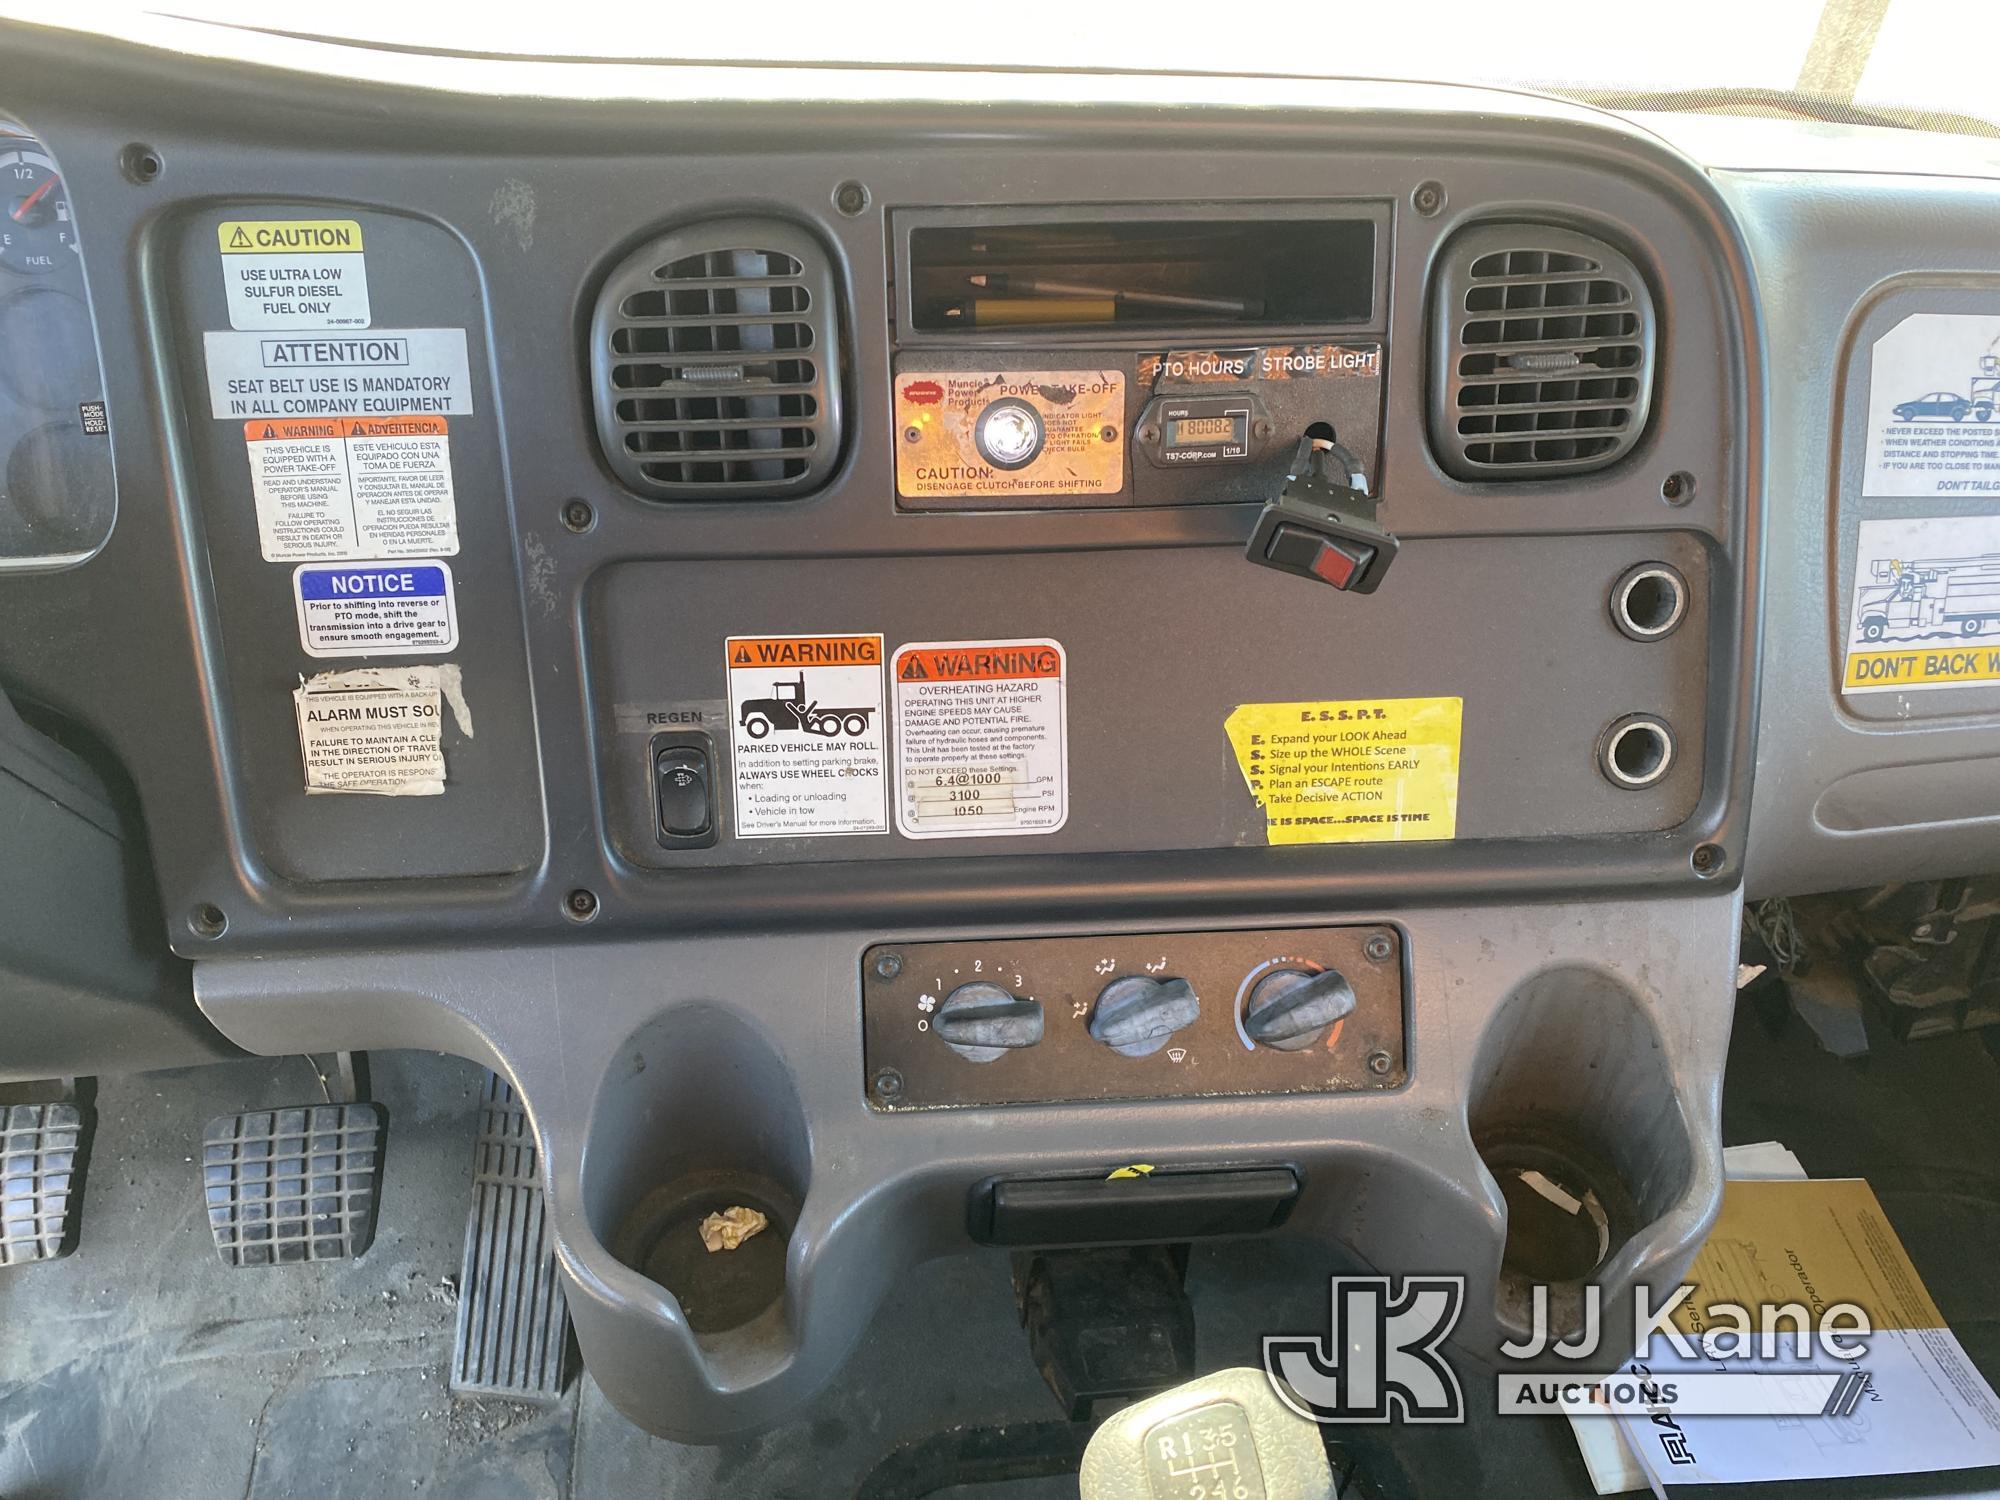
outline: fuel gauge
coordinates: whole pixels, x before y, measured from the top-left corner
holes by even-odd
[[[20,274],[39,275],[58,270],[77,249],[67,196],[55,164],[40,151],[29,149],[0,150],[0,265]]]

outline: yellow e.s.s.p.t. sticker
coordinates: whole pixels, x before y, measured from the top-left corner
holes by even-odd
[[[1455,697],[1242,704],[1227,717],[1225,728],[1249,791],[1265,811],[1269,844],[1407,841],[1449,839],[1456,835],[1462,700]]]

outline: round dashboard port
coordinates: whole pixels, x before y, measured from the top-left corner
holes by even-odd
[[[1686,617],[1689,589],[1681,572],[1664,563],[1647,562],[1627,570],[1614,585],[1610,599],[1610,611],[1616,627],[1631,640],[1644,642],[1662,639],[1674,632]]]
[[[1599,743],[1598,757],[1601,771],[1613,784],[1625,789],[1642,789],[1656,784],[1668,774],[1674,760],[1675,746],[1672,730],[1664,720],[1652,715],[1633,714],[1615,721],[1605,732]]]

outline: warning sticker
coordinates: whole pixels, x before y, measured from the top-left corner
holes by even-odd
[[[1849,634],[1846,646],[1842,691],[1849,694],[1930,689],[2000,681],[2000,515],[1863,521],[1859,528]]]
[[[449,652],[459,643],[453,580],[449,565],[438,559],[385,565],[306,564],[294,570],[294,589],[302,648],[313,657],[431,654]]]
[[[203,334],[212,414],[216,419],[401,414],[470,415],[474,408],[464,329],[378,330],[364,335],[316,337],[210,331]]]
[[[1442,697],[1239,705],[1224,726],[1251,794],[1267,812],[1267,841],[1273,845],[1451,839],[1456,834],[1462,699]]]
[[[2000,494],[2000,315],[1920,313],[1908,316],[1877,340],[1872,349],[1867,448],[1863,493],[1868,496],[1930,496],[1946,494]]]
[[[262,555],[266,561],[325,560],[456,555],[458,542],[447,420],[439,416],[403,415],[376,417],[253,420],[244,424]]]
[[[892,659],[896,726],[896,806],[899,831],[912,838],[1041,834],[1060,830],[1067,818],[1067,737],[1065,659],[1061,645],[1052,639],[921,643],[901,646]]]
[[[472,730],[456,665],[426,665],[400,668],[360,668],[316,674],[293,691],[308,793],[357,793],[400,796],[439,795],[444,791],[445,768],[441,746],[441,702],[449,702],[459,731],[470,739]]]
[[[361,225],[353,220],[304,220],[296,221],[223,221],[217,228],[231,327],[240,330],[295,328],[367,328],[370,315]]]
[[[1004,497],[1043,494],[1112,494],[1124,487],[1124,373],[1116,370],[1043,370],[1039,371],[903,371],[895,381],[898,492],[908,498]]]
[[[822,636],[730,637],[725,644],[731,730],[735,833],[739,837],[803,837],[888,831],[881,635],[826,635]]]

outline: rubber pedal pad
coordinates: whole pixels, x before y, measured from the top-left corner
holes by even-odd
[[[218,1253],[226,1264],[236,1267],[277,1265],[360,1257],[373,1241],[378,1211],[385,1115],[377,1103],[360,1102],[295,1106],[223,1116],[209,1122],[203,1134],[202,1183],[208,1218]]]

